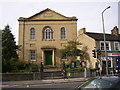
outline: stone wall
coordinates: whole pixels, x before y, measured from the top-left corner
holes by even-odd
[[[41,80],[41,78],[44,79],[59,79],[63,78],[62,72],[44,72],[41,77],[41,73],[37,72],[33,72],[35,73],[11,73],[1,74],[2,76],[2,81],[20,81],[24,80],[22,81],[27,80]],[[72,78],[84,77],[85,73],[82,71],[72,71],[71,70],[70,75],[69,77]],[[96,75],[95,72],[91,72],[88,74],[91,74],[86,76],[88,77],[94,77]]]
[[[19,81],[22,80],[20,81],[25,80],[34,80],[38,79],[39,81],[40,77],[40,73],[5,73],[7,74],[2,74],[2,81]]]

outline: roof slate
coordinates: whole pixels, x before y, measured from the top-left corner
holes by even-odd
[[[103,41],[104,40],[103,33],[98,33],[86,32],[85,34],[94,39],[98,41]],[[118,36],[111,34],[105,34],[106,40],[109,41],[120,41],[120,34],[118,34]]]

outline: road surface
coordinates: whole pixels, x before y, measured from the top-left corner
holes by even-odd
[[[66,83],[57,83],[45,84],[41,84],[27,85],[3,85],[3,90],[5,89],[6,90],[6,89],[11,88],[11,90],[17,88],[18,88],[18,90],[21,88],[26,88],[27,89],[28,87],[28,90],[31,88],[36,88],[34,89],[40,88],[40,90],[43,89],[53,89],[51,90],[55,89],[59,89],[57,90],[64,89],[74,89],[83,83],[84,82],[68,82]]]

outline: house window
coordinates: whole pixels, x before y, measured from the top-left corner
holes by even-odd
[[[108,41],[106,41],[106,50],[111,50],[110,46],[110,42]],[[103,50],[104,50],[104,41],[100,41],[100,49]]]
[[[43,39],[46,40],[52,40],[53,38],[53,30],[49,27],[45,27],[43,30]]]
[[[120,50],[119,42],[114,42],[114,50]]]
[[[64,27],[62,27],[61,30],[61,40],[65,40],[66,38],[66,31]]]
[[[32,28],[30,30],[30,40],[35,40],[35,30],[36,29]]]
[[[30,61],[36,61],[36,51],[34,50],[30,50]]]
[[[108,63],[108,67],[113,67],[113,61],[112,57],[107,57]],[[106,61],[106,57],[101,57],[101,59],[103,62]],[[106,68],[106,63],[103,63],[105,66]]]

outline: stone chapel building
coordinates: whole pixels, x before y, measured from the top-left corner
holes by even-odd
[[[61,64],[63,59],[61,56],[60,50],[64,48],[64,47],[70,39],[71,40],[75,40],[77,37],[77,18],[75,17],[67,17],[56,12],[48,8],[34,15],[27,18],[23,17],[21,17],[18,19],[19,23],[19,39],[18,43],[20,47],[19,56],[19,60],[29,62],[40,64],[40,62],[43,62],[44,65],[47,66],[59,67]]]

